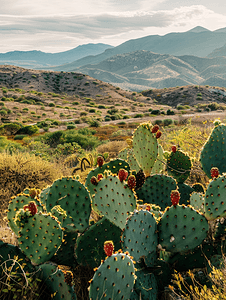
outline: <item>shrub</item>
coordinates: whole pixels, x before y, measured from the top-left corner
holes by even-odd
[[[89,113],[96,113],[96,109],[91,109],[90,108]]]
[[[69,124],[68,126],[67,124],[67,129],[70,130],[71,129],[75,129],[77,127],[75,125]]]
[[[155,115],[159,115],[160,114],[160,110],[153,110],[152,109],[151,114]]]
[[[158,119],[154,121],[154,124],[161,125],[163,124],[163,121],[159,119]]]
[[[214,111],[218,109],[219,108],[219,104],[215,102],[211,103],[207,106],[212,110],[210,111]]]
[[[55,103],[49,103],[49,107],[55,107]]]
[[[19,134],[23,134],[32,135],[39,132],[39,129],[37,125],[27,125],[29,126],[25,126],[19,129],[20,130],[16,133]]]
[[[164,126],[168,126],[172,124],[173,124],[173,120],[171,119],[165,119],[164,118],[163,123]]]
[[[89,123],[90,127],[100,127],[100,122],[97,120],[91,120]]]
[[[14,140],[24,140],[22,139],[28,136],[24,134],[19,134],[21,135],[16,135],[14,138]]]
[[[167,111],[167,115],[175,115],[175,112],[172,110],[168,109]]]
[[[17,154],[13,153],[11,155],[8,153],[1,153],[0,156],[0,197],[1,211],[4,211],[4,208],[8,207],[8,202],[12,196],[22,192],[26,188],[39,188],[41,189],[45,187],[49,184],[52,184],[54,180],[58,178],[62,175],[60,170],[57,169],[56,166],[33,155],[21,153]]]
[[[137,114],[133,117],[136,118],[142,118],[144,115],[140,113],[138,114]]]

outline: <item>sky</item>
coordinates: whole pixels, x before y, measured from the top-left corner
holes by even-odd
[[[33,0],[0,0],[0,53],[18,50],[22,51],[37,50],[53,53],[69,50],[83,44],[94,43],[103,43],[116,46],[130,39],[134,39],[150,35],[164,35],[171,32],[185,32],[197,26],[202,26],[212,31],[226,27],[226,0],[112,0]]]

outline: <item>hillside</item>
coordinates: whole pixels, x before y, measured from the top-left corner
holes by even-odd
[[[84,73],[100,80],[102,80],[125,89],[140,91],[149,88],[165,88],[188,85],[209,85],[226,86],[226,57],[202,58],[194,56],[184,55],[186,56],[174,56],[167,54],[159,54],[144,50],[140,50],[129,53],[116,55],[104,60],[97,64],[90,64],[77,68],[73,69],[73,71]]]
[[[226,44],[221,47],[216,49],[207,56],[207,57],[214,58],[212,57],[217,57],[226,56]]]
[[[2,122],[13,122],[17,121],[26,124],[32,124],[46,120],[57,120],[61,122],[72,123],[91,123],[96,120],[101,123],[106,122],[119,122],[124,119],[127,122],[153,118],[169,118],[168,111],[176,116],[183,114],[191,114],[195,116],[198,113],[205,114],[207,118],[211,110],[222,110],[226,111],[226,89],[222,88],[207,86],[187,85],[182,87],[158,89],[148,89],[140,93],[128,91],[119,88],[112,85],[83,74],[72,72],[56,72],[33,70],[12,66],[0,66],[0,103],[1,107],[0,112]]]

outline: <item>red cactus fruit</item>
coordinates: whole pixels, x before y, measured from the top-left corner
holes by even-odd
[[[90,180],[90,181],[93,185],[97,185],[98,183],[98,179],[94,176],[92,176]]]
[[[128,186],[131,190],[135,188],[136,186],[136,177],[134,175],[130,175],[128,178],[127,183]]]
[[[112,256],[114,250],[114,246],[113,241],[105,241],[104,244],[104,250],[106,255],[108,256]]]
[[[163,132],[159,131],[156,133],[156,139],[160,138],[162,133]]]
[[[128,175],[128,172],[124,169],[120,169],[118,173],[118,174],[119,179],[122,183],[124,179],[125,181]]]
[[[148,203],[146,206],[146,210],[149,211],[151,210],[151,207]]]
[[[102,174],[98,174],[97,176],[97,180],[100,181],[103,177],[103,175]]]
[[[180,196],[180,194],[178,190],[172,190],[171,193],[171,199],[172,205],[176,206],[177,205],[179,204]]]
[[[213,178],[217,178],[219,175],[219,169],[216,167],[212,167],[210,173],[211,171],[211,177]]]
[[[159,126],[158,125],[154,125],[152,129],[152,133],[157,133],[159,129]]]
[[[24,210],[28,209],[33,217],[37,212],[38,212],[37,207],[34,201],[30,201],[32,202],[29,202],[29,204],[24,206],[24,208],[23,206]]]
[[[176,148],[175,144],[173,147],[172,145],[172,152],[175,153],[176,153],[177,148]]]
[[[100,168],[103,164],[104,162],[104,160],[102,156],[98,156],[97,159],[97,163]]]

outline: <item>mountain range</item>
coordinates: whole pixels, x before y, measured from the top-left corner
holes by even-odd
[[[136,39],[129,40],[115,47],[104,44],[93,44],[83,45],[68,51],[57,53],[46,53],[39,51],[17,51],[0,54],[0,63],[9,64],[13,64],[27,68],[41,69],[57,71],[76,71],[93,77],[120,87],[124,89],[134,90],[138,91],[150,88],[159,88],[197,84],[207,85],[226,86],[226,28],[222,28],[214,31],[198,26],[186,32],[178,33],[170,33],[162,36],[158,35],[152,35]]]

